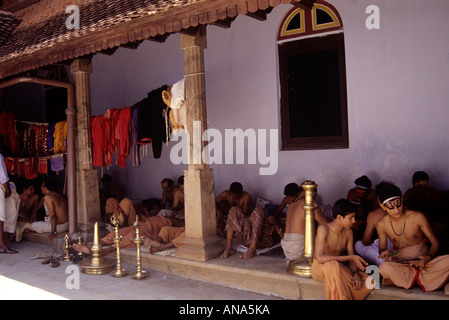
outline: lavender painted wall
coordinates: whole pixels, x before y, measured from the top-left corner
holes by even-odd
[[[231,182],[239,180],[252,195],[280,202],[284,185],[293,181],[300,183],[307,179],[317,181],[321,203],[332,203],[340,197],[345,197],[355,178],[366,173],[375,184],[384,179],[395,182],[404,191],[411,186],[411,176],[415,170],[426,170],[431,178],[431,185],[445,190],[449,189],[449,174],[447,168],[449,153],[447,146],[449,107],[449,44],[447,39],[449,4],[447,0],[426,0],[425,11],[421,1],[393,0],[334,0],[330,2],[337,8],[343,20],[345,37],[350,148],[337,150],[295,151],[278,151],[278,172],[271,176],[259,175],[260,164],[213,164],[216,194],[228,187]],[[205,56],[208,127],[217,129],[224,134],[224,129],[280,129],[279,92],[276,33],[284,14],[290,9],[290,5],[280,5],[269,14],[267,21],[262,22],[240,15],[233,23],[231,29],[223,29],[213,26],[208,27],[208,45]],[[145,97],[146,93],[165,84],[173,84],[183,76],[184,68],[183,53],[179,45],[179,35],[174,34],[163,44],[146,41],[136,50],[119,48],[113,56],[96,55],[93,60],[93,72],[91,76],[92,104],[92,115],[102,115],[109,108],[120,108],[132,105]],[[173,141],[163,146],[161,159],[153,159],[150,146],[140,168],[133,168],[131,161],[127,161],[127,170],[114,166],[103,171],[113,174],[115,181],[129,197],[136,200],[161,195],[160,180],[166,176],[176,180],[187,165],[173,165],[170,160],[170,149],[178,143]],[[380,10],[380,30],[369,30],[364,26],[369,14],[365,13],[366,6],[376,4]]]

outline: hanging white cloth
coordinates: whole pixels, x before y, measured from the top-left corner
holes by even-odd
[[[184,78],[174,84],[171,89],[171,95],[172,95],[170,103],[170,107],[172,110],[175,119],[176,125],[173,130],[176,135],[178,129],[180,129],[183,125],[185,128],[186,122],[186,114],[185,91],[185,83]]]

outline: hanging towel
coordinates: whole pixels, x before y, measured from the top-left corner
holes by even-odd
[[[63,154],[56,154],[51,156],[51,170],[54,171],[60,171],[64,170],[64,159]]]

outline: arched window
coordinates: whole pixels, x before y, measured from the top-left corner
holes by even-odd
[[[295,7],[285,14],[278,32],[278,41],[280,73],[281,101],[282,149],[287,150],[298,149],[348,148],[347,104],[346,99],[346,78],[343,27],[342,21],[336,9],[325,1],[317,0],[311,11]]]

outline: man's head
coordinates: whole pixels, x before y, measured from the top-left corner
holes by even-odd
[[[243,187],[241,183],[237,182],[233,182],[230,186],[230,190],[232,197],[235,200],[233,201],[240,199],[241,195],[243,191]]]
[[[22,185],[23,189],[22,192],[28,196],[32,196],[35,192],[35,190],[34,185],[31,180],[24,180],[23,184]]]
[[[343,198],[336,201],[333,206],[332,211],[334,219],[336,219],[346,228],[350,228],[355,222],[355,216],[358,206]]]
[[[236,194],[241,194],[243,191],[243,187],[241,183],[237,182],[233,182],[230,186],[230,189],[231,193]]]
[[[429,176],[426,172],[422,171],[416,171],[413,175],[412,180],[414,188],[415,187],[420,188],[424,188],[428,187],[429,181]]]
[[[381,182],[376,186],[375,190],[378,197],[379,203],[382,209],[386,211],[389,215],[396,216],[401,215],[403,211],[402,200],[402,192],[397,186],[390,182]]]
[[[302,189],[295,183],[288,183],[284,188],[284,195],[290,197],[296,196],[300,193]]]
[[[356,191],[361,195],[366,195],[370,192],[368,192],[371,188],[372,187],[372,183],[370,179],[365,175],[363,175],[355,180],[354,182],[356,186]]]
[[[166,178],[161,181],[161,186],[163,190],[163,191],[167,192],[172,190],[173,189],[174,181],[172,179]]]
[[[42,187],[42,193],[45,193],[43,194],[50,192],[50,191],[55,192],[57,191],[57,184],[55,180],[48,178],[47,178],[43,180]]]
[[[297,197],[303,192],[303,189],[295,183],[288,183],[284,188],[284,194],[287,198],[288,203],[290,203],[291,204],[295,199]]]

